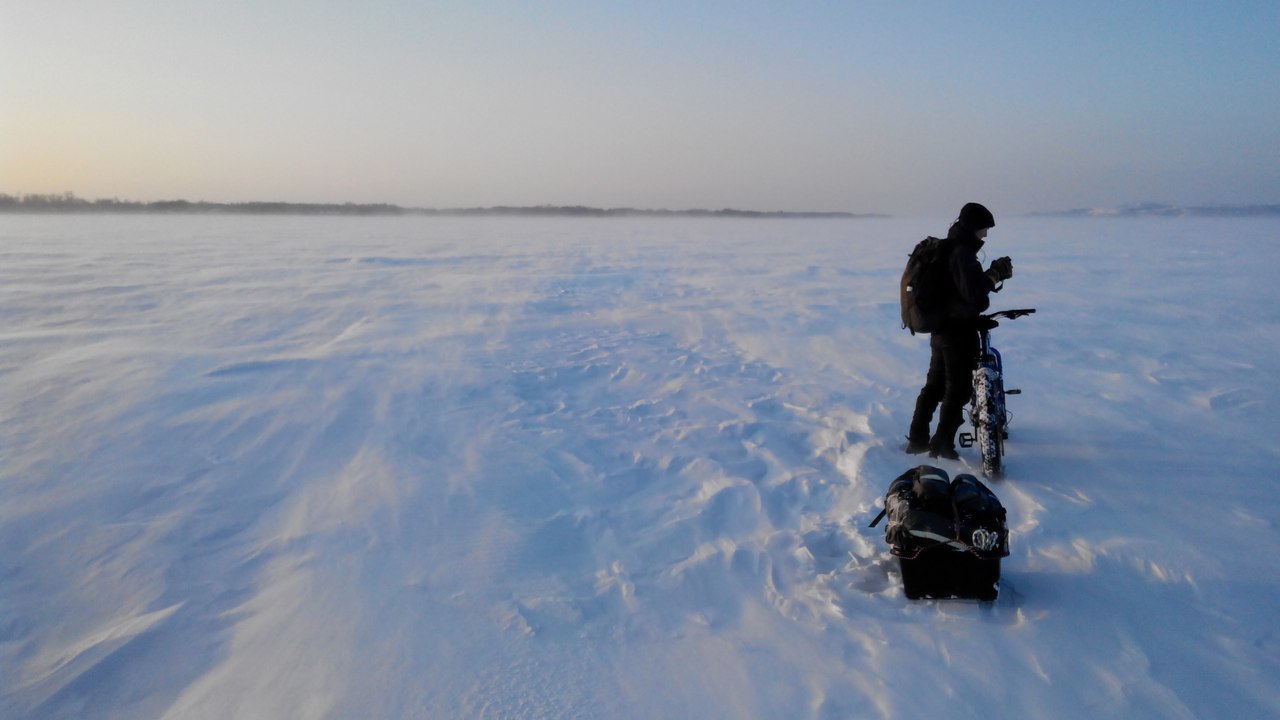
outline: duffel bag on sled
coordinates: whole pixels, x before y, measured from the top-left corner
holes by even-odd
[[[960,474],[953,480],[940,468],[922,465],[907,471],[893,481],[886,494],[884,509],[871,524],[871,528],[886,518],[885,537],[900,564],[907,598],[967,598],[987,601],[996,600],[999,588],[1001,558],[1009,555],[1008,534],[1005,509],[993,492],[973,475]]]

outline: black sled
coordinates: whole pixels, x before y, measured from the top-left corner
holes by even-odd
[[[973,475],[962,474],[951,480],[945,471],[934,466],[921,465],[902,474],[891,483],[885,499],[885,508],[870,525],[874,527],[886,517],[885,536],[893,554],[899,558],[906,597],[910,599],[929,598],[962,598],[992,601],[998,597],[1001,559],[1009,555],[1008,534],[1005,509],[993,492]]]

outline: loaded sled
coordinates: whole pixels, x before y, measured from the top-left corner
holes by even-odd
[[[908,598],[964,598],[992,601],[998,597],[1001,559],[1009,555],[1008,533],[1005,509],[993,492],[973,475],[961,474],[952,479],[940,468],[922,464],[902,474],[891,483],[885,497],[885,508],[871,524],[871,528],[886,518],[885,538],[900,563],[905,593]]]

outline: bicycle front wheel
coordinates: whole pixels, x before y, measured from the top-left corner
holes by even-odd
[[[974,439],[980,450],[983,474],[990,478],[999,478],[1003,473],[1003,448],[1002,429],[1004,412],[999,391],[1000,379],[994,367],[982,363],[974,372],[974,391],[972,419],[974,427]]]

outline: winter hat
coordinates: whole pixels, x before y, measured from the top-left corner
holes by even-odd
[[[990,228],[995,226],[995,221],[993,215],[987,208],[980,204],[971,202],[964,205],[960,212],[958,219],[960,223],[975,229],[981,229]]]

